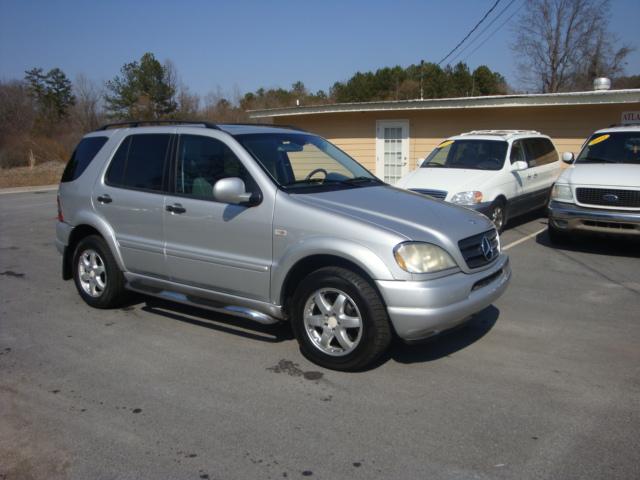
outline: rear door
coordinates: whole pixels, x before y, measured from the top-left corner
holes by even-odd
[[[557,151],[549,139],[542,137],[530,138],[524,140],[525,147],[529,168],[527,172],[528,192],[527,210],[532,210],[541,207],[545,205],[549,195],[550,189],[557,176],[559,165],[559,159]]]
[[[166,277],[163,238],[164,193],[167,187],[168,155],[172,135],[167,133],[136,133],[125,137],[114,154],[103,178],[96,184],[92,201],[96,210],[104,217],[112,228],[127,270],[135,273],[159,277]]]
[[[214,200],[212,191],[216,182],[223,178],[238,177],[244,181],[248,191],[254,192],[258,187],[234,151],[214,131],[207,136],[183,134],[178,137],[177,148],[172,175],[172,193],[167,195],[164,215],[167,265],[172,281],[184,284],[230,294],[235,294],[259,300],[269,300],[270,272],[272,258],[272,234],[273,200],[264,199],[259,205],[250,207],[223,203]]]

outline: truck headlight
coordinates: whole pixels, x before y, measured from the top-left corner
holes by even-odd
[[[483,199],[483,194],[478,191],[466,191],[457,193],[450,199],[451,203],[463,205],[471,205],[481,203]]]
[[[456,264],[449,254],[442,248],[432,244],[421,242],[405,242],[398,245],[394,248],[394,257],[399,266],[404,270],[410,273],[432,273],[451,268],[456,267]]]
[[[570,186],[565,184],[554,184],[552,188],[551,197],[552,200],[562,202],[568,202],[573,203],[573,196],[572,191]]]

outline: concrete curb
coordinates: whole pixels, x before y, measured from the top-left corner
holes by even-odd
[[[40,192],[56,190],[58,189],[58,185],[57,184],[53,185],[32,186],[20,187],[4,188],[0,189],[0,195],[9,194],[21,193],[36,192]]]

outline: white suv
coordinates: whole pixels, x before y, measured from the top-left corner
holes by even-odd
[[[471,208],[485,214],[492,219],[498,230],[502,230],[507,220],[521,214],[544,207],[549,197],[551,187],[561,173],[561,164],[558,153],[549,137],[535,131],[513,130],[474,131],[449,138],[438,145],[425,160],[420,163],[418,168],[400,180],[397,186]]]
[[[563,172],[553,189],[549,206],[549,235],[551,240],[555,242],[566,239],[572,232],[592,232],[622,234],[640,238],[640,124],[608,128],[597,131],[587,140],[572,167]],[[573,162],[573,155],[565,152],[562,159],[568,163]]]

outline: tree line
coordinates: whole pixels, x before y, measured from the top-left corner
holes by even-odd
[[[356,73],[346,80],[335,82],[328,90],[312,92],[299,80],[287,88],[262,88],[242,94],[237,88],[229,95],[219,89],[204,96],[193,93],[181,82],[175,65],[170,61],[160,62],[150,51],[137,60],[124,64],[117,75],[102,86],[81,75],[72,83],[60,67],[45,71],[39,67],[26,71],[23,79],[0,82],[0,167],[8,167],[47,160],[65,161],[81,135],[110,120],[188,119],[224,122],[247,122],[249,110],[334,103],[443,98],[503,94],[512,91],[502,74],[482,65],[471,71],[465,62],[442,67],[434,63],[422,62],[405,67],[397,66]],[[616,37],[609,31],[607,21],[600,13],[608,11],[610,0],[525,0],[525,10],[515,27],[513,47],[521,76],[521,83],[538,92],[554,92],[570,90],[590,90],[593,77],[612,76],[614,88],[640,88],[640,75],[623,76],[625,61],[633,47],[619,44]]]

